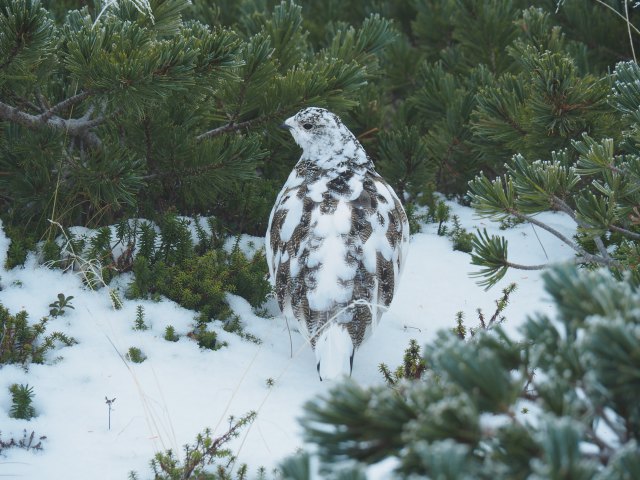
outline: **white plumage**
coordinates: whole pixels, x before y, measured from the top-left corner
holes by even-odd
[[[266,252],[271,281],[275,288],[279,306],[285,317],[297,319],[301,331],[309,340],[315,351],[320,378],[332,378],[351,373],[354,352],[369,335],[392,300],[407,250],[409,230],[406,214],[396,194],[383,178],[375,172],[374,166],[361,145],[336,115],[324,109],[311,107],[286,120],[282,126],[288,129],[304,152],[279,194],[271,213],[266,238]]]

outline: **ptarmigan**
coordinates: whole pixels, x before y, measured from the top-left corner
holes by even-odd
[[[359,142],[335,114],[321,108],[312,107],[304,109],[285,121],[282,127],[287,128],[304,152],[280,192],[271,213],[266,238],[266,252],[271,281],[274,286],[279,306],[285,317],[296,319],[315,351],[320,380],[351,374],[354,352],[368,336],[392,301],[407,251],[409,232],[407,217],[400,201],[391,187],[375,170],[372,162]]]

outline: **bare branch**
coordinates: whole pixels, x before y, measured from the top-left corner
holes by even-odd
[[[289,108],[282,108],[261,117],[257,117],[243,122],[236,123],[233,120],[226,124],[201,134],[196,137],[196,140],[200,141],[209,138],[214,137],[229,132],[233,132],[251,127],[257,125],[263,124],[280,117],[290,110],[294,110],[297,105],[294,105]],[[299,104],[304,106],[304,101]]]
[[[580,262],[592,263],[596,263],[610,267],[620,267],[619,262],[611,259],[609,255],[604,256],[595,255],[588,252],[557,230],[542,222],[530,216],[521,213],[515,209],[511,208],[506,211],[512,215],[535,225],[547,231],[559,239],[570,247],[580,255]]]
[[[267,121],[266,117],[262,118],[257,118],[250,120],[238,123],[231,122],[225,125],[216,128],[201,134],[196,137],[196,140],[200,141],[205,139],[214,137],[220,135],[224,133],[236,131],[244,129],[249,127],[255,124],[263,123]]]
[[[103,123],[107,118],[103,116],[92,119],[64,119],[53,114],[54,109],[65,102],[62,102],[45,113],[38,115],[32,115],[4,103],[0,101],[0,119],[10,121],[35,130],[48,126],[59,130],[68,132],[71,135],[79,137],[89,146],[95,148],[99,148],[102,143],[96,134],[90,131],[90,129]],[[72,97],[73,101],[67,105],[79,102],[79,99]]]
[[[68,98],[62,101],[50,108],[42,114],[42,120],[46,121],[54,115],[54,114],[80,102],[92,95],[92,93],[88,91],[85,91]]]
[[[565,213],[567,213],[580,227],[585,228],[590,227],[585,222],[577,218],[574,211],[562,200],[559,198],[554,196],[553,198],[554,206]],[[608,229],[612,231],[616,231],[636,240],[640,240],[640,234],[631,231],[622,227],[614,225],[609,225]],[[600,248],[607,252],[606,257],[607,259],[609,256],[600,237],[596,237],[594,240],[601,254],[605,256]]]
[[[35,128],[40,124],[39,116],[32,115],[21,111],[16,108],[0,102],[0,118],[18,123],[24,126]]]
[[[505,266],[516,269],[523,270],[542,270],[548,267],[550,265],[548,264],[530,265],[526,265],[518,264],[507,261],[504,262]]]
[[[575,213],[573,209],[565,202],[557,196],[553,195],[552,198],[552,204],[554,207],[570,216],[574,221],[577,221]]]
[[[585,222],[576,216],[575,212],[568,204],[558,197],[554,195],[552,199],[553,204],[560,210],[564,212],[570,216],[581,228],[589,228],[590,226]],[[611,260],[610,256],[600,236],[594,236],[593,239],[596,246],[601,256],[607,260]]]
[[[609,229],[623,234],[631,238],[638,240],[640,240],[640,234],[630,231],[627,229],[613,225],[609,225]]]
[[[547,231],[558,238],[574,250],[582,254],[585,251],[574,242],[561,233],[555,229],[544,223],[528,215],[522,214],[517,209],[510,208],[507,212],[518,218],[529,222]]]

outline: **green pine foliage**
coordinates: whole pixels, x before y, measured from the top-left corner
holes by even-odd
[[[495,302],[496,307],[492,315],[488,319],[480,307],[476,310],[478,321],[477,327],[467,327],[464,322],[464,315],[462,311],[456,313],[456,325],[453,329],[454,334],[462,340],[473,338],[478,331],[487,330],[503,323],[507,319],[502,314],[508,305],[511,294],[517,289],[517,283],[511,283],[502,290],[502,295]]]
[[[482,173],[469,183],[472,205],[481,216],[504,220],[511,218],[531,223],[550,232],[576,252],[576,263],[607,266],[619,274],[630,271],[634,282],[638,282],[640,278],[633,246],[640,238],[639,224],[633,213],[640,201],[640,192],[637,187],[640,177],[640,159],[635,132],[639,124],[640,95],[635,86],[640,79],[640,68],[634,63],[619,63],[615,71],[615,83],[608,82],[610,104],[616,112],[617,121],[627,128],[618,142],[613,138],[602,137],[598,139],[590,134],[591,129],[581,128],[582,133],[579,138],[571,138],[570,147],[551,152],[547,160],[532,161],[521,154],[514,155],[510,163],[505,165],[506,174],[491,180]],[[498,236],[489,237],[486,232],[478,234],[473,241],[474,246],[473,263],[482,267],[478,274],[482,279],[480,283],[489,287],[503,277],[509,267],[535,269],[543,266],[516,265],[509,261],[506,241]],[[572,239],[536,219],[534,214],[548,210],[564,212],[574,221],[578,230],[578,237]],[[559,130],[568,131],[573,123],[568,120],[557,123]]]
[[[36,248],[36,242],[32,235],[22,233],[19,227],[15,227],[11,225],[7,225],[3,224],[3,228],[10,241],[4,268],[10,269],[23,264],[26,260],[28,253]]]
[[[460,315],[455,333],[443,334],[420,355],[416,345],[410,345],[403,369],[386,373],[396,388],[365,389],[351,384],[310,405],[305,423],[310,440],[318,442],[325,461],[349,458],[371,463],[392,454],[399,458],[398,476],[548,478],[560,471],[573,478],[637,478],[637,414],[629,392],[638,386],[632,368],[619,370],[631,358],[638,360],[634,320],[623,303],[636,301],[640,275],[640,178],[640,70],[633,59],[640,48],[640,10],[629,1],[369,0],[220,0],[166,0],[102,2],[34,0],[0,0],[0,217],[11,241],[6,267],[21,265],[32,250],[50,265],[78,270],[90,288],[107,286],[119,273],[134,272],[127,297],[156,299],[163,295],[199,312],[195,328],[187,335],[204,348],[221,348],[213,322],[252,341],[226,302],[227,291],[241,295],[258,308],[270,292],[262,253],[248,259],[239,249],[225,250],[226,238],[243,233],[263,235],[274,198],[299,155],[299,149],[277,125],[301,108],[313,105],[330,108],[342,117],[407,205],[412,233],[420,229],[419,207],[429,206],[428,216],[460,251],[470,252],[483,286],[493,286],[511,268],[538,269],[547,265],[516,265],[508,259],[508,244],[502,237],[467,233],[432,193],[469,199],[478,213],[510,225],[527,221],[552,233],[576,252],[575,264],[607,267],[622,284],[604,274],[558,270],[546,279],[558,307],[562,329],[542,316],[529,321],[523,333],[529,342],[515,342],[498,327],[510,292],[505,290],[490,319],[478,312],[479,328],[467,327]],[[0,305],[0,364],[41,362],[57,340],[70,344],[74,341],[57,332],[44,337],[48,317],[30,326],[25,311],[12,315]],[[155,459],[156,478],[206,478],[203,445],[217,442],[204,435],[180,462],[170,452]],[[578,233],[570,239],[535,217],[548,209],[564,212],[575,221]],[[283,465],[285,478],[308,478],[310,457],[304,455]],[[544,411],[537,425],[518,412],[533,406]],[[350,467],[331,474],[336,478],[364,478],[362,471]],[[95,234],[85,238],[69,234],[69,226],[95,227]],[[64,296],[50,306],[60,315],[70,306]],[[500,422],[486,426],[480,415],[499,417]],[[109,290],[115,308],[122,304],[115,289]],[[603,439],[599,425],[606,425],[613,435]],[[167,326],[165,339],[178,339]],[[183,215],[197,219],[189,227]],[[219,468],[219,479],[231,474]]]
[[[545,288],[557,307],[557,317],[554,321],[542,314],[530,316],[522,328],[518,339],[507,334],[499,325],[480,329],[467,341],[461,341],[456,333],[443,331],[423,349],[423,360],[428,366],[419,380],[404,381],[393,389],[384,386],[362,387],[351,381],[345,381],[306,405],[302,421],[306,440],[316,445],[328,477],[344,459],[371,464],[388,457],[398,458],[393,478],[557,478],[561,471],[564,478],[632,479],[640,474],[640,407],[637,401],[639,382],[637,360],[640,350],[637,309],[640,291],[628,282],[616,280],[608,271],[580,272],[574,267],[566,266],[544,273]],[[305,458],[288,461],[287,466],[305,464]],[[286,478],[305,479],[309,476],[299,473]]]
[[[446,235],[447,231],[446,223],[450,220],[450,208],[443,200],[439,200],[434,207],[430,212],[429,216],[434,222],[438,224],[437,231],[437,235],[442,236]]]
[[[39,233],[46,232],[48,217],[64,225],[104,225],[135,213],[144,216],[176,206],[183,213],[213,213],[255,233],[266,224],[265,213],[296,157],[296,148],[276,127],[283,119],[307,105],[327,106],[340,113],[358,104],[359,91],[379,68],[378,56],[383,47],[393,41],[395,33],[389,21],[373,14],[357,28],[344,24],[334,26],[334,43],[311,42],[303,25],[302,7],[290,2],[272,3],[265,10],[263,2],[246,2],[240,7],[223,8],[181,0],[151,0],[149,10],[135,8],[135,2],[118,2],[101,13],[93,6],[66,5],[34,0],[0,2],[0,56],[7,59],[0,64],[0,167],[3,171],[0,185],[9,220],[28,221]],[[263,180],[251,189],[242,182],[258,178],[259,167]],[[227,17],[232,11],[239,15],[233,20]]]
[[[50,317],[43,317],[39,322],[31,324],[28,319],[28,313],[24,310],[12,315],[7,308],[0,304],[0,330],[3,334],[0,338],[0,366],[8,364],[20,364],[26,369],[30,363],[44,363],[47,353],[55,348],[58,343],[68,346],[78,343],[73,338],[56,331],[45,335]]]
[[[208,320],[223,320],[232,315],[226,300],[226,292],[235,292],[238,286],[258,306],[263,302],[271,287],[260,282],[255,283],[258,279],[255,272],[263,269],[261,264],[256,268],[242,253],[228,254],[222,250],[209,251],[202,255],[189,258],[178,264],[170,264],[160,261],[150,264],[142,257],[134,263],[133,271],[136,276],[129,293],[132,298],[144,294],[159,294],[175,301],[186,308],[198,311],[200,318]],[[252,285],[261,287],[260,291],[249,291]]]
[[[202,349],[206,349],[214,351],[227,346],[226,342],[222,342],[218,340],[218,336],[216,332],[208,329],[206,322],[200,320],[194,330],[187,335],[197,342],[198,346]]]
[[[32,404],[34,395],[33,388],[28,385],[18,384],[12,384],[9,388],[12,399],[12,403],[9,415],[12,418],[27,420],[27,421],[36,416],[35,409]]]
[[[472,251],[472,244],[474,235],[466,230],[461,224],[458,216],[454,214],[451,218],[452,225],[447,235],[451,240],[453,245],[453,250],[469,253]]]
[[[245,0],[219,3],[179,0],[153,0],[146,9],[131,1],[116,2],[105,10],[87,2],[3,1],[0,5],[0,83],[0,196],[7,221],[22,225],[18,236],[52,234],[47,218],[62,224],[100,226],[133,216],[149,217],[176,208],[182,214],[217,215],[231,231],[262,234],[275,195],[298,155],[298,148],[275,126],[304,105],[327,106],[343,116],[404,199],[424,202],[433,190],[461,194],[481,168],[489,175],[503,173],[504,159],[518,153],[533,160],[569,146],[586,131],[593,138],[620,136],[620,121],[606,99],[612,79],[607,74],[620,58],[632,58],[624,21],[598,2],[549,2],[454,0],[331,2]],[[625,16],[619,3],[610,8]]]

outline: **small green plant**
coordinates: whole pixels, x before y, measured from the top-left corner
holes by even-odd
[[[49,240],[43,243],[42,249],[42,253],[43,261],[45,265],[53,265],[60,261],[62,254],[62,249],[58,243],[54,240]]]
[[[68,347],[76,343],[75,339],[60,332],[54,332],[44,336],[49,317],[44,317],[37,323],[29,326],[28,313],[23,310],[13,315],[0,303],[0,366],[7,364],[19,364],[26,368],[29,363],[44,363],[45,354],[54,348],[57,341]]]
[[[66,297],[62,292],[57,295],[58,300],[54,301],[53,303],[49,304],[50,310],[50,315],[55,318],[59,316],[64,315],[66,309],[76,309],[70,302],[75,297],[71,296]]]
[[[417,380],[421,379],[423,374],[427,368],[427,366],[420,352],[420,347],[415,339],[411,339],[409,345],[405,351],[403,359],[403,364],[399,366],[392,372],[385,363],[380,364],[379,369],[385,380],[389,386],[394,387],[403,379],[413,380]]]
[[[146,330],[149,328],[148,327],[145,323],[145,315],[144,308],[141,304],[136,307],[136,317],[133,329],[136,330]]]
[[[22,228],[13,226],[8,223],[3,223],[3,228],[7,236],[11,241],[7,253],[6,261],[4,267],[10,269],[24,264],[25,261],[29,252],[35,249],[36,241],[32,233],[27,232]]]
[[[275,380],[273,378],[269,377],[266,381],[266,386],[269,388],[271,388],[275,386]]]
[[[123,308],[123,303],[117,290],[113,289],[114,288],[109,288],[109,295],[112,305],[115,310],[119,310]]]
[[[256,412],[250,412],[238,419],[230,417],[228,430],[219,437],[213,438],[210,429],[205,429],[203,433],[197,435],[195,443],[191,445],[184,445],[184,457],[180,459],[176,457],[175,453],[171,450],[156,454],[151,462],[151,466],[156,480],[172,480],[176,479],[185,480],[230,480],[234,478],[238,480],[247,479],[247,465],[242,465],[235,470],[235,476],[231,475],[231,466],[235,459],[226,445],[230,440],[238,436],[241,430],[252,423],[256,416]],[[129,478],[138,478],[134,472]],[[216,470],[211,469],[213,465],[217,466]],[[216,463],[221,460],[225,463]]]
[[[244,329],[239,316],[234,314],[224,322],[223,327],[224,330],[230,333],[234,333],[244,339],[256,344],[260,344],[261,340],[256,336],[244,331]]]
[[[447,235],[447,228],[446,223],[450,217],[450,209],[443,200],[439,200],[434,209],[431,211],[429,216],[434,219],[432,220],[438,224],[437,231],[437,235],[442,236]]]
[[[469,329],[464,325],[463,314],[462,312],[457,312],[456,317],[456,327],[452,328],[454,332],[460,339],[464,340],[468,338],[468,333],[472,338],[478,330],[487,330],[504,322],[505,321],[505,317],[501,315],[506,307],[508,306],[510,296],[517,288],[516,283],[512,283],[503,289],[501,297],[495,300],[496,308],[491,317],[487,320],[483,312],[479,307],[476,311],[478,318],[478,327]]]
[[[36,437],[34,430],[28,435],[26,428],[23,432],[23,439],[17,440],[13,437],[6,441],[1,438],[1,431],[0,434],[0,454],[2,454],[3,450],[11,448],[18,448],[26,450],[34,450],[39,451],[43,450],[42,442],[48,437],[42,436]]]
[[[524,220],[520,218],[512,216],[508,216],[501,219],[500,220],[499,230],[506,230],[512,228],[516,226],[524,223]]]
[[[451,217],[452,226],[447,235],[451,240],[453,244],[453,249],[457,251],[461,251],[469,254],[473,248],[473,242],[474,235],[461,226],[459,218],[456,214]]]
[[[10,411],[10,417],[25,420],[29,420],[36,415],[35,409],[32,405],[34,395],[33,388],[28,385],[16,384],[12,384],[9,388],[12,399],[12,405]]]
[[[171,342],[176,342],[179,340],[179,336],[175,333],[175,329],[173,326],[169,325],[165,328],[164,339]]]
[[[429,215],[422,214],[418,214],[417,208],[416,204],[412,202],[405,203],[405,210],[408,219],[410,235],[421,232],[422,228],[422,222],[427,221]]]
[[[131,264],[135,275],[127,293],[128,298],[146,298],[158,294],[173,300],[186,308],[198,310],[201,319],[225,321],[232,313],[226,299],[226,293],[231,292],[244,297],[255,307],[261,306],[272,288],[265,277],[266,272],[264,254],[260,252],[248,259],[237,245],[229,252],[223,249],[222,227],[212,220],[208,220],[210,235],[206,232],[199,219],[195,220],[196,234],[200,241],[198,245],[194,247],[188,222],[179,219],[174,215],[167,215],[159,222],[160,234],[156,233],[150,225],[141,224],[138,254]]]
[[[453,328],[453,332],[457,335],[456,336],[462,340],[466,339],[467,335],[467,328],[464,323],[464,315],[462,311],[458,311],[455,316],[456,316],[456,327]]]
[[[211,331],[207,329],[206,324],[200,324],[194,331],[189,334],[189,336],[197,341],[199,347],[205,349],[214,350],[214,351],[226,346],[226,342],[219,342],[215,331]]]
[[[144,362],[147,358],[140,348],[136,347],[130,347],[125,355],[127,359],[134,363],[140,363]]]

